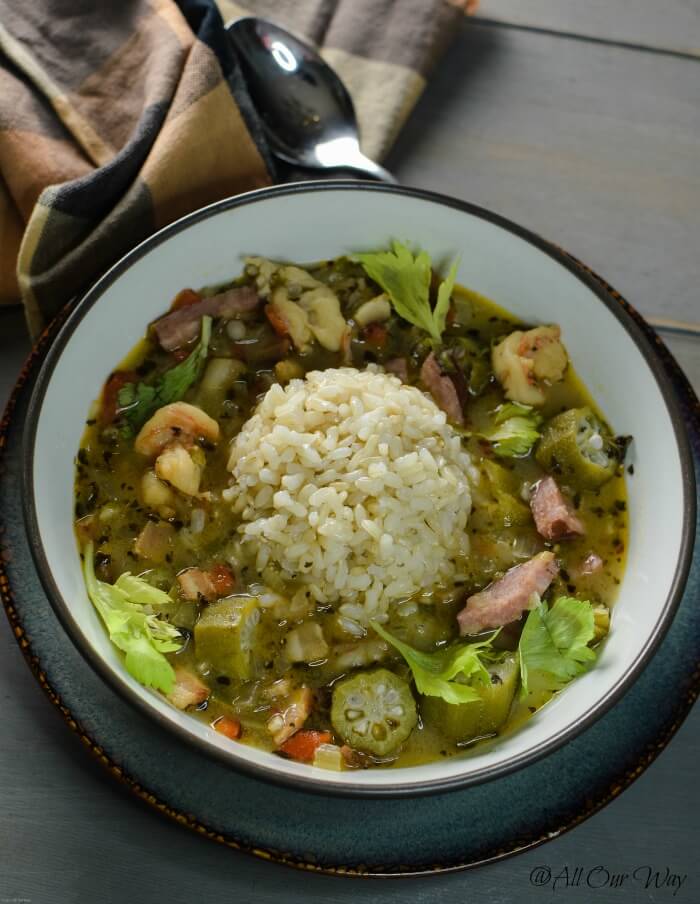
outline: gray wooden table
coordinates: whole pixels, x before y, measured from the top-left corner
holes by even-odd
[[[482,20],[464,26],[388,162],[403,182],[448,193],[488,206],[559,242],[602,274],[643,312],[700,321],[700,0],[482,0]],[[524,855],[472,872],[412,880],[349,880],[300,873],[216,846],[165,820],[125,793],[85,753],[32,680],[4,620],[0,619],[0,903],[65,904],[99,900],[117,903],[174,901],[339,902],[362,900],[377,902],[543,902],[558,899],[585,902],[700,901],[699,812],[700,711],[692,713],[670,746],[630,790],[574,831]],[[617,874],[646,865],[688,876],[674,899],[668,888],[645,892],[637,886],[588,888],[536,887],[529,877],[540,864],[558,870],[600,865]],[[28,347],[19,312],[0,309],[0,408],[4,403]],[[700,390],[700,340],[672,338],[668,341],[696,388]]]

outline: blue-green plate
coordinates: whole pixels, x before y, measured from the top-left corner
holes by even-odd
[[[410,799],[333,799],[269,785],[239,774],[182,743],[127,704],[101,681],[64,634],[36,575],[23,523],[20,474],[22,457],[21,436],[29,397],[41,361],[56,328],[46,333],[28,361],[7,408],[0,435],[0,594],[17,640],[36,679],[92,753],[138,797],[195,832],[235,848],[297,867],[345,875],[421,874],[470,867],[501,858],[543,842],[577,825],[630,785],[660,753],[686,716],[700,689],[700,548],[697,543],[688,584],[669,633],[636,683],[607,714],[571,742],[528,767],[488,783],[444,794]],[[697,398],[673,358],[650,328],[644,325],[675,385],[691,435],[696,474],[700,477],[700,431]]]

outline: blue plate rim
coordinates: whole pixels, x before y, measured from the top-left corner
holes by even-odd
[[[60,699],[31,647],[14,604],[14,596],[4,564],[2,539],[0,535],[0,597],[15,638],[28,666],[53,705],[57,707],[71,730],[79,736],[86,749],[131,793],[162,814],[202,836],[258,857],[302,870],[340,876],[389,878],[427,876],[445,872],[454,872],[494,862],[535,847],[572,829],[598,811],[633,783],[663,750],[683,722],[700,692],[700,664],[690,678],[689,689],[651,747],[647,747],[637,763],[611,782],[607,789],[597,797],[586,801],[586,806],[566,822],[531,839],[521,840],[509,849],[502,849],[470,862],[439,864],[422,868],[398,867],[389,871],[365,870],[339,866],[321,866],[276,850],[265,849],[244,843],[229,835],[222,834],[172,807],[157,797],[118,765],[81,726],[79,721]],[[32,378],[48,343],[57,332],[64,314],[45,330],[27,359],[7,405],[0,427],[0,468],[6,449],[6,436],[17,400],[25,386]],[[699,404],[695,394],[676,361],[660,339],[635,310],[630,310],[656,346],[659,354],[689,406],[692,421],[698,423]],[[592,278],[599,279],[592,271],[587,271]],[[577,266],[585,267],[573,258]]]

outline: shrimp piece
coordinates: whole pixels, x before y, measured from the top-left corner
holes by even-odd
[[[158,478],[185,495],[196,496],[199,492],[203,467],[195,461],[190,453],[184,446],[177,443],[173,443],[164,449],[158,457],[155,464],[155,472]]]
[[[171,525],[166,522],[155,523],[149,520],[136,538],[133,549],[134,553],[140,558],[144,558],[156,563],[163,562],[171,548],[175,531]]]
[[[194,442],[198,437],[213,442],[218,442],[220,432],[218,423],[198,407],[184,402],[175,402],[160,408],[144,425],[136,438],[134,445],[135,451],[151,459],[155,458],[171,443],[176,440],[183,445]]]
[[[313,339],[307,314],[296,302],[289,299],[286,288],[279,286],[272,292],[270,303],[266,308],[266,314],[276,332],[289,336],[297,350],[304,354],[310,349]]]
[[[319,343],[326,349],[336,352],[342,348],[344,336],[348,329],[348,325],[341,313],[339,300],[336,294],[327,286],[322,286],[303,293],[299,301],[299,305],[306,313],[308,320],[309,328]]]
[[[143,474],[140,485],[141,499],[144,505],[150,509],[160,513],[162,517],[169,517],[175,513],[175,507],[176,498],[173,490],[157,477],[154,471],[150,470]]]
[[[542,405],[545,400],[545,390],[547,385],[562,379],[568,363],[568,357],[560,338],[561,332],[558,325],[538,327],[528,331],[516,331],[510,334],[494,347],[492,353],[492,364],[495,375],[503,387],[507,398],[520,403],[532,405]]]

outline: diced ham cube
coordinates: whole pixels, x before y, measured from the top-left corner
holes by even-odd
[[[465,607],[457,616],[461,635],[476,634],[482,631],[503,626],[519,618],[525,610],[532,609],[538,599],[547,589],[559,570],[553,553],[545,550],[528,561],[509,570],[501,579],[491,584],[480,592],[469,597]]]
[[[177,575],[177,579],[182,593],[189,601],[197,601],[201,598],[211,600],[228,595],[235,589],[236,581],[233,573],[226,565],[218,564],[206,570],[195,567],[189,568]]]
[[[166,522],[155,523],[149,520],[135,541],[134,550],[137,556],[159,563],[164,560],[171,547],[174,533],[172,526]]]
[[[548,476],[537,482],[530,498],[530,506],[537,530],[544,539],[552,541],[558,541],[584,535],[585,529],[581,521],[575,513],[553,477]]]
[[[447,415],[450,420],[460,425],[464,425],[464,416],[456,385],[449,375],[444,375],[433,352],[431,352],[423,363],[420,374],[423,384],[427,387],[436,403]]]
[[[216,599],[216,591],[213,582],[206,571],[194,567],[186,570],[177,575],[177,579],[181,590],[186,599],[192,601],[197,601],[201,597],[205,599]]]
[[[190,706],[199,705],[209,698],[210,691],[206,684],[193,672],[183,667],[175,667],[175,683],[173,689],[167,696],[171,703],[179,709],[183,710]]]
[[[162,348],[168,351],[172,351],[192,341],[199,335],[201,318],[205,315],[230,319],[239,314],[251,311],[261,302],[256,290],[251,287],[245,286],[232,289],[178,308],[155,321],[152,325],[152,329]]]
[[[391,373],[398,377],[402,382],[407,383],[408,381],[408,368],[406,359],[401,357],[397,358],[394,358],[386,362],[385,369],[388,373]]]

